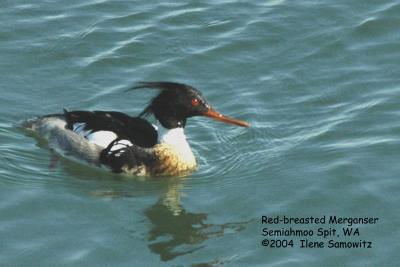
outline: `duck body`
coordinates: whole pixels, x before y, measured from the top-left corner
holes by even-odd
[[[86,111],[77,111],[69,112],[65,111],[64,114],[55,114],[34,119],[30,123],[29,128],[48,140],[51,148],[62,154],[100,166],[106,166],[116,173],[122,172],[137,176],[177,176],[187,174],[197,169],[196,160],[186,139],[183,128],[177,128],[170,130],[165,130],[158,141],[158,129],[147,121],[141,118],[129,116],[118,112],[96,111],[92,112]]]
[[[133,117],[120,112],[110,111],[66,111],[62,114],[53,114],[26,121],[23,125],[48,140],[50,147],[58,152],[76,159],[80,159],[99,166],[105,166],[117,173],[125,173],[137,176],[179,176],[188,174],[196,170],[197,166],[196,160],[185,135],[184,130],[187,118],[198,115],[208,116],[225,122],[242,126],[248,126],[247,123],[221,115],[211,108],[202,95],[195,89],[187,85],[167,82],[155,82],[151,83],[142,83],[132,89],[145,88],[153,88],[160,89],[161,93],[155,97],[139,116]],[[149,114],[153,114],[159,123],[158,128],[142,117]]]

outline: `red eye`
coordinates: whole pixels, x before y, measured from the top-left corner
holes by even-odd
[[[191,101],[191,105],[194,107],[198,105],[199,103],[198,99],[197,98],[193,98]]]

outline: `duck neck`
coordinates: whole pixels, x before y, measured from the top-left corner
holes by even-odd
[[[174,151],[181,159],[182,160],[188,162],[195,162],[195,159],[192,151],[187,140],[186,136],[184,132],[184,128],[180,127],[175,128],[171,129],[166,129],[161,126],[159,129],[160,137],[160,141],[159,139],[160,144],[164,144],[170,146]]]

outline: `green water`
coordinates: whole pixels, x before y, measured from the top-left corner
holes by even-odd
[[[0,4],[0,158],[0,266],[397,266],[400,259],[399,209],[400,141],[399,111],[400,97],[400,3],[396,1],[290,1],[286,0],[248,1],[157,1],[36,1],[2,0]],[[129,178],[62,159],[55,168],[49,168],[51,155],[45,143],[20,130],[16,125],[25,119],[63,110],[116,110],[134,115],[139,113],[153,93],[136,91],[126,94],[123,90],[142,80],[166,80],[188,83],[198,88],[217,109],[224,113],[250,122],[253,126],[248,129],[232,127],[204,118],[194,118],[188,122],[187,135],[199,162],[199,171],[185,178],[151,179]],[[261,225],[261,216],[279,216],[297,217],[322,216],[379,217],[377,225],[360,225],[360,236],[352,239],[373,241],[373,249],[308,249],[300,248],[274,249],[261,246],[262,228],[303,227],[316,230],[316,225]]]

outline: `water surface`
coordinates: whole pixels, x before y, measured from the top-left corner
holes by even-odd
[[[0,91],[0,158],[0,237],[0,266],[7,266],[142,266],[395,266],[399,261],[399,204],[400,144],[399,140],[400,68],[400,3],[396,1],[292,1],[284,0],[250,1],[147,2],[141,1],[6,1],[0,2]],[[252,125],[250,129],[236,128],[203,118],[194,118],[188,122],[187,133],[199,162],[199,171],[185,178],[137,179],[113,174],[64,159],[54,168],[49,168],[51,154],[43,140],[37,139],[15,127],[25,119],[66,109],[109,110],[138,114],[154,92],[137,91],[126,94],[121,92],[140,80],[168,80],[187,83],[199,88],[212,104],[223,113],[249,121]],[[374,249],[266,249],[261,246],[261,215],[320,216],[325,215],[380,217],[379,225],[361,227],[362,238],[374,241]]]

